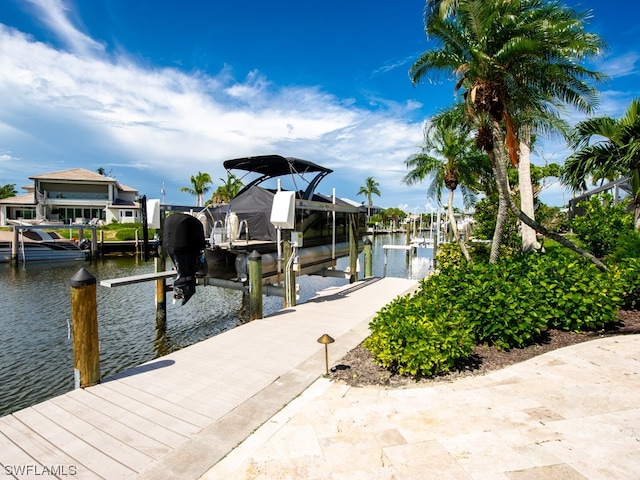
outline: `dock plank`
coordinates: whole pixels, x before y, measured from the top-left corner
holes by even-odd
[[[155,439],[162,444],[174,449],[189,437],[177,433],[155,422],[145,418],[135,413],[92,393],[90,390],[84,389],[77,389],[67,395],[81,403],[87,408],[97,411],[111,418],[127,425],[139,432],[144,433]]]
[[[61,401],[64,405],[66,401],[59,398],[49,402],[44,402],[33,407],[36,411],[54,421],[76,436],[80,438],[86,443],[123,465],[127,466],[135,471],[140,471],[151,462],[153,458],[111,435],[111,433],[95,426],[93,421],[89,422],[60,406]]]
[[[20,447],[31,459],[28,463],[19,463],[12,462],[13,465],[27,465],[52,466],[62,469],[70,474],[74,473],[73,478],[84,480],[100,480],[102,477],[87,469],[77,470],[77,462],[53,444],[42,437],[29,428],[12,415],[0,418],[0,450],[4,459],[9,460],[8,453],[11,448],[4,444],[1,437],[3,432],[8,438],[21,438]],[[28,476],[15,475],[19,478],[27,478]],[[38,462],[32,459],[38,459]],[[38,477],[42,478],[43,474]]]
[[[161,442],[141,432],[136,430],[125,423],[106,415],[99,411],[94,409],[88,409],[85,405],[69,395],[65,395],[52,399],[52,403],[65,410],[75,417],[81,422],[85,422],[90,425],[119,442],[126,444],[136,451],[152,459],[158,459],[170,451],[169,447]],[[145,466],[148,461],[143,460]]]
[[[128,394],[121,393],[120,389],[115,386],[116,382],[109,388],[105,386],[108,384],[100,384],[105,388],[96,389],[94,386],[92,393],[106,400],[119,405],[147,420],[156,422],[156,423],[169,430],[188,438],[197,433],[202,428],[190,423],[189,423],[177,417],[172,414],[151,406],[132,397],[136,392],[128,388],[124,389]]]
[[[167,401],[164,397],[164,392],[146,392],[143,385],[137,385],[122,381],[120,382],[106,382],[102,385],[107,389],[112,390],[137,400],[154,409],[159,412],[163,412],[178,420],[180,420],[186,425],[191,425],[190,434],[196,433],[210,423],[211,419],[205,416],[192,411],[181,406],[180,404]]]
[[[72,459],[81,474],[86,468],[104,479],[125,479],[130,478],[136,473],[134,469],[130,468],[115,460],[101,450],[94,447],[65,428],[32,407],[13,413],[14,416],[44,439],[55,445]],[[42,405],[48,402],[43,402]]]
[[[0,460],[0,464],[4,467],[10,467],[18,465],[34,464],[41,465],[36,461],[19,446],[17,445],[11,440],[13,432],[5,427],[5,425],[0,424],[0,451],[2,451],[2,457]]]

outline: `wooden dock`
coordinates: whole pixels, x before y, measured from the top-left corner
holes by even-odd
[[[305,303],[260,320],[253,321],[194,345],[105,379],[99,385],[73,391],[0,418],[0,469],[9,478],[41,478],[45,476],[80,479],[197,479],[242,441],[325,372],[325,349],[316,340],[326,333],[337,340],[328,347],[330,366],[368,336],[368,324],[378,310],[398,296],[417,290],[418,281],[393,278],[374,278],[343,287],[327,290]]]

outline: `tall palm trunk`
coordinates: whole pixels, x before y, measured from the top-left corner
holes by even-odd
[[[637,169],[631,173],[631,181],[632,193],[634,196],[634,220],[635,230],[640,231],[640,169]]]
[[[523,213],[520,209],[515,206],[511,200],[505,161],[499,161],[501,156],[496,154],[496,161],[492,163],[495,165],[496,181],[500,196],[503,196],[509,209],[523,222],[538,232],[556,241],[594,263],[601,271],[605,272],[609,270],[600,260],[590,253],[582,249],[566,238],[554,232],[548,230],[540,224]],[[494,143],[498,148],[493,151],[497,154],[504,149],[504,145],[502,131],[500,123],[494,119],[492,122],[492,130],[494,137]],[[504,158],[504,154],[500,155]]]
[[[531,129],[530,125],[526,125],[521,128],[520,133],[518,175],[519,175],[520,209],[526,215],[535,221],[534,198],[530,169],[530,157]],[[537,242],[536,231],[521,221],[521,234],[523,251],[527,252],[540,249],[541,245]]]
[[[448,212],[449,220],[451,227],[451,231],[463,254],[467,262],[472,262],[471,258],[464,241],[460,238],[457,227],[457,224],[454,213],[453,206],[454,190],[450,189],[448,199]]]
[[[506,224],[508,211],[508,191],[509,193],[508,179],[506,171],[506,157],[504,154],[504,139],[502,135],[502,131],[498,122],[494,121],[492,132],[494,139],[493,143],[494,148],[486,152],[490,158],[494,176],[498,189],[498,208],[496,220],[496,225],[493,236],[490,254],[489,261],[494,264],[498,262],[503,235],[504,225]],[[506,189],[500,187],[501,184],[506,185]],[[497,127],[499,129],[496,133]]]

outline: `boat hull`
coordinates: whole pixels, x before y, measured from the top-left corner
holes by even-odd
[[[217,248],[210,248],[205,251],[209,277],[230,280],[246,281],[248,274],[248,257],[252,252],[248,250],[232,250]],[[320,274],[323,270],[336,267],[336,259],[350,255],[350,245],[347,241],[334,245],[319,245],[297,249],[296,254],[297,259],[296,268],[296,273],[300,275]],[[283,260],[278,261],[278,254],[275,250],[275,245],[272,245],[270,251],[263,246],[261,256],[263,283],[279,283],[285,267]],[[362,251],[364,242],[359,242],[358,252]]]
[[[69,244],[56,243],[52,244],[38,243],[25,243],[23,248],[22,244],[18,250],[18,261],[23,262],[45,262],[86,260],[89,256],[88,252],[80,249],[69,242]],[[11,244],[0,243],[0,263],[8,263],[12,261],[12,251]]]

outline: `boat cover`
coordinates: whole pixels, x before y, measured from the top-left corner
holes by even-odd
[[[212,223],[217,220],[224,224],[227,213],[234,212],[238,217],[239,222],[245,220],[249,226],[249,235],[251,240],[276,241],[277,237],[276,229],[270,221],[271,210],[274,196],[274,192],[255,186],[253,186],[233,198],[231,202],[227,205],[213,209],[208,210],[212,218]],[[244,236],[245,233],[244,226],[241,231]]]

